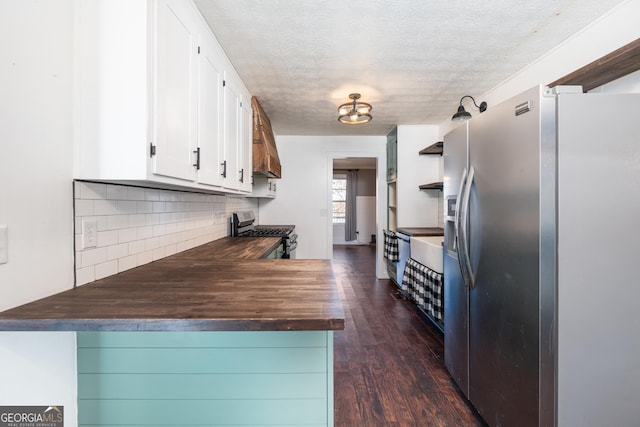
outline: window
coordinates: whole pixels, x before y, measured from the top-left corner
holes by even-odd
[[[332,202],[332,218],[334,224],[345,224],[346,200],[346,177],[334,177],[332,187],[333,191]]]

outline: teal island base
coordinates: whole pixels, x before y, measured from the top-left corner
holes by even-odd
[[[208,332],[77,332],[78,400],[78,426],[194,426],[198,425],[217,426],[333,426],[333,331],[284,331]]]

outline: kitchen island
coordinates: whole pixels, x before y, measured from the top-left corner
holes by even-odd
[[[272,425],[333,425],[333,331],[344,329],[344,315],[330,260],[305,260],[257,259],[277,246],[278,238],[225,238],[71,290],[0,313],[0,331],[77,331],[78,401],[78,424],[141,425],[227,425],[231,424]]]

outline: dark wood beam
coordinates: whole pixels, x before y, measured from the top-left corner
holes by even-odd
[[[582,85],[584,92],[588,91],[619,78],[636,71],[640,69],[640,38],[569,74],[549,84],[549,88],[560,85]]]

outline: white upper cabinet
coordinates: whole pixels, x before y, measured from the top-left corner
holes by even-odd
[[[77,85],[75,89],[76,114],[75,125],[75,177],[80,179],[134,182],[150,186],[188,187],[219,192],[250,193],[251,188],[246,186],[242,174],[246,154],[251,160],[251,152],[242,147],[242,107],[244,98],[250,105],[250,96],[202,17],[191,0],[98,0],[90,2],[76,2],[77,15],[75,41]]]
[[[266,198],[276,198],[277,194],[277,183],[278,179],[268,177],[264,175],[260,174],[253,174],[253,185],[251,197]]]
[[[252,193],[252,171],[253,167],[252,162],[253,140],[253,112],[251,104],[251,97],[248,93],[243,96],[241,104],[241,137],[240,142],[238,145],[240,151],[239,155],[241,170],[241,178],[240,188],[243,192]]]
[[[156,71],[155,90],[156,100],[155,104],[156,154],[153,158],[153,173],[166,176],[192,181],[196,179],[196,167],[192,166],[198,161],[192,154],[197,154],[198,106],[198,35],[201,25],[195,10],[189,3],[181,0],[163,0],[157,4],[156,21],[157,28],[155,64]]]
[[[225,74],[224,99],[224,136],[225,148],[224,152],[225,170],[225,186],[232,188],[239,186],[240,170],[238,152],[238,148],[241,132],[241,108],[240,106],[242,98],[240,88],[237,84],[234,79],[230,79]]]
[[[200,45],[199,76],[199,126],[198,143],[200,150],[200,168],[198,172],[198,181],[204,184],[218,186],[223,186],[224,182],[223,170],[224,164],[224,137],[223,133],[224,115],[223,93],[224,77],[224,57],[212,35],[205,33],[202,38]]]
[[[224,159],[223,164],[225,168],[224,187],[250,194],[252,188],[251,184],[252,158],[252,119],[251,98],[240,79],[232,69],[225,72],[224,95]]]

